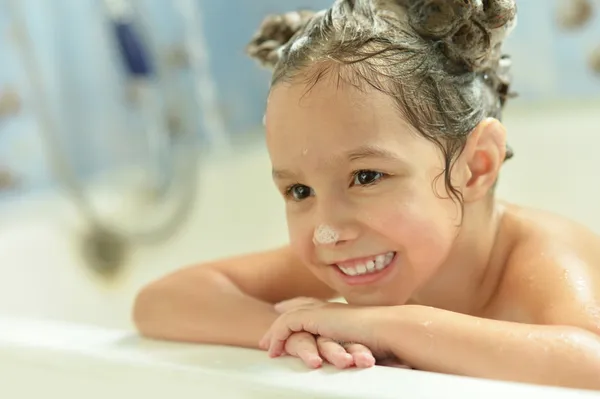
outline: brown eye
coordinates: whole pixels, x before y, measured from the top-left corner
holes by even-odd
[[[359,185],[363,186],[372,184],[378,181],[385,176],[380,172],[369,170],[362,170],[354,173],[354,178],[353,185]]]
[[[299,184],[295,184],[295,185],[290,186],[287,191],[287,194],[297,201],[300,201],[309,197],[314,194],[311,188],[307,186]]]

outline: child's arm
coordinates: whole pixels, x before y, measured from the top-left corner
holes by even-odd
[[[396,318],[390,318],[390,328],[387,335],[397,354],[409,356],[416,366],[432,370],[487,378],[574,387],[600,389],[600,273],[595,246],[587,243],[589,249],[576,252],[550,248],[544,251],[548,256],[543,262],[529,256],[530,248],[515,252],[514,257],[508,265],[497,298],[505,309],[512,309],[523,323],[485,319],[426,307],[396,308]]]
[[[303,331],[340,341],[357,342],[366,345],[375,353],[391,353],[413,368],[429,371],[499,380],[588,389],[600,389],[600,336],[581,327],[562,325],[536,325],[486,319],[418,305],[371,307],[358,307],[340,304],[331,304],[317,309],[300,310],[283,315],[275,321],[261,342],[261,347],[268,349],[271,356],[281,356],[287,338],[294,332]]]
[[[561,325],[541,325],[525,324],[479,318],[438,309],[419,306],[392,308],[386,323],[382,323],[382,336],[396,356],[406,360],[408,364],[418,369],[500,380],[589,389],[600,389],[600,336],[584,328]],[[600,334],[600,329],[596,327],[595,332]]]
[[[307,296],[322,299],[331,299],[336,295],[331,289],[318,280],[294,257],[289,248],[285,248],[223,260],[203,265],[197,265],[177,271],[143,288],[136,298],[133,313],[134,322],[141,334],[151,338],[202,343],[211,343],[256,348],[260,338],[278,316],[273,307],[273,303],[300,296]]]

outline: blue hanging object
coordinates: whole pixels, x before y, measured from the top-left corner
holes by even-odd
[[[149,77],[153,72],[149,57],[135,26],[132,9],[126,0],[104,0],[113,29],[113,33],[115,37],[123,63],[126,68],[129,75],[134,78]]]
[[[147,77],[151,75],[152,71],[149,59],[132,22],[115,21],[114,23],[114,33],[116,37],[121,55],[129,74],[133,77]]]

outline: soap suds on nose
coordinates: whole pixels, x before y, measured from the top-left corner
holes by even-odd
[[[329,244],[337,242],[339,239],[339,234],[331,227],[327,225],[321,225],[315,230],[314,235],[314,242],[321,244]]]

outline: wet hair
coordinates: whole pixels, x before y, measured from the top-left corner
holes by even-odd
[[[246,52],[264,66],[273,70],[272,86],[280,82],[303,78],[312,87],[327,74],[337,73],[337,78],[360,89],[374,88],[393,98],[402,116],[423,136],[437,145],[444,155],[445,167],[442,173],[449,196],[463,204],[462,193],[451,183],[451,171],[455,161],[463,151],[470,132],[485,118],[492,117],[500,120],[505,101],[510,97],[510,58],[501,51],[502,44],[516,23],[516,0],[336,0],[330,8],[316,12],[305,10],[267,16],[248,46]],[[507,148],[505,160],[513,156],[512,150]]]

